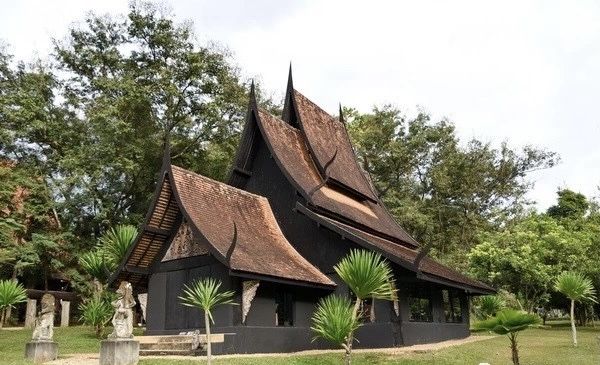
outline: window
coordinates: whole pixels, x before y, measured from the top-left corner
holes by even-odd
[[[293,311],[294,307],[293,298],[291,293],[280,291],[276,291],[275,295],[276,313],[276,319],[275,321],[277,326],[293,326]]]
[[[410,296],[409,301],[410,312],[409,319],[410,321],[421,322],[432,322],[433,320],[431,302],[429,298]]]
[[[456,291],[442,290],[443,300],[443,305],[445,317],[446,322],[453,323],[462,323],[462,313],[460,299]]]

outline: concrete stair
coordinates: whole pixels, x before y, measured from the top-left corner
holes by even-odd
[[[153,356],[170,355],[193,356],[205,355],[204,342],[200,338],[200,343],[198,344],[197,339],[195,340],[193,335],[173,335],[169,336],[141,336],[134,338],[140,342],[140,356]],[[197,348],[193,348],[196,343]]]
[[[138,336],[134,338],[140,343],[140,356],[153,356],[170,355],[195,356],[206,355],[206,350],[205,348],[207,341],[206,335],[181,334],[181,335],[147,336]],[[224,334],[211,334],[211,343],[216,344],[224,342]]]

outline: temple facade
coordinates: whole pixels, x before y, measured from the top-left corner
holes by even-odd
[[[488,285],[472,279],[428,257],[423,247],[398,225],[382,203],[368,176],[358,163],[342,116],[334,118],[294,89],[290,71],[283,115],[277,117],[258,107],[252,89],[246,123],[228,183],[221,183],[173,165],[166,153],[153,201],[137,239],[112,279],[114,284],[124,279],[132,283],[137,293],[148,292],[147,313],[147,335],[174,334],[201,329],[204,325],[200,311],[180,305],[183,285],[201,277],[210,276],[221,280],[224,290],[234,290],[238,306],[219,306],[214,314],[214,333],[224,333],[224,341],[213,349],[217,353],[284,352],[331,346],[321,341],[311,342],[310,319],[319,299],[332,293],[351,295],[332,267],[352,249],[357,248],[379,252],[390,262],[395,275],[398,297],[396,302],[377,300],[364,302],[364,325],[358,330],[356,347],[363,348],[399,346],[461,338],[469,335],[469,296],[494,293]]]

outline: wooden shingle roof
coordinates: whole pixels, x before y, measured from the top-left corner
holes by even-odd
[[[282,281],[291,284],[324,287],[334,287],[335,283],[302,257],[285,238],[272,212],[267,199],[210,179],[179,167],[168,164],[165,168],[151,208],[136,240],[117,271],[110,280],[113,284],[123,280],[131,281],[134,286],[143,287],[147,284],[147,277],[153,265],[160,261],[168,248],[168,240],[178,227],[182,219],[186,221],[196,239],[207,243],[208,252],[229,268],[232,275],[258,277],[264,280]]]
[[[304,197],[316,207],[330,214],[359,227],[364,230],[376,233],[392,240],[399,241],[414,247],[418,246],[417,242],[398,225],[379,201],[362,200],[335,187],[324,184],[310,153],[300,130],[291,126],[280,119],[263,110],[259,110],[257,122],[281,169]]]
[[[346,238],[368,249],[373,249],[379,252],[385,257],[403,267],[421,274],[422,278],[426,280],[439,282],[447,285],[461,288],[473,293],[483,294],[494,293],[495,289],[486,284],[458,272],[428,257],[424,257],[420,263],[419,267],[413,267],[418,251],[365,232],[322,215],[313,212],[298,203],[298,210],[320,224],[324,225],[342,235]]]

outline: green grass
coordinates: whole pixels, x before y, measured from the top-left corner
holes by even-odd
[[[582,328],[578,330],[579,348],[572,348],[570,329],[567,322],[554,323],[551,328],[526,330],[519,335],[521,362],[525,365],[562,365],[567,364],[596,365],[600,363],[600,328]],[[488,362],[493,365],[511,364],[507,337],[499,336],[492,339],[427,353],[399,355],[395,356],[373,353],[354,354],[352,364],[374,364],[439,365],[478,364],[482,362]],[[243,357],[235,359],[216,359],[213,363],[224,365],[273,365],[342,364],[342,354],[335,353],[323,355],[276,357]],[[99,341],[94,337],[92,329],[88,327],[55,328],[55,339],[59,344],[59,352],[62,358],[67,354],[78,353],[91,353],[99,351]],[[31,330],[0,330],[0,364],[12,364],[16,365],[31,364],[23,360],[24,348],[31,335]],[[142,359],[140,365],[197,365],[205,363],[196,359],[180,361],[170,360]]]

